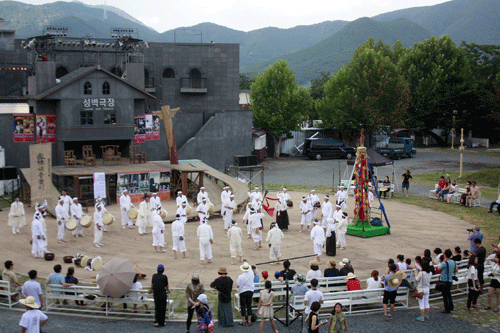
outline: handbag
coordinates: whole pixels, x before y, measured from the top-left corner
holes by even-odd
[[[415,291],[413,296],[419,299],[422,299],[424,294],[425,293],[421,292]]]
[[[439,280],[436,283],[435,288],[436,290],[441,291],[445,290],[446,286],[446,282]],[[449,273],[449,267],[448,262],[446,262],[447,270],[446,270],[448,275]],[[442,272],[441,273],[442,275]]]

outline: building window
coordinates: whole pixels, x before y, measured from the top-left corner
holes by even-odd
[[[163,73],[163,78],[175,78],[175,73],[173,69],[169,67],[170,68],[166,68]]]
[[[104,118],[104,124],[116,124],[116,113],[114,112],[109,112],[111,113],[107,113]]]
[[[84,94],[87,95],[91,95],[92,93],[92,84],[88,81],[86,81],[84,85]]]
[[[56,78],[58,79],[64,76],[68,73],[68,70],[64,67],[61,66],[56,69]]]
[[[106,81],[105,81],[102,86],[102,94],[105,95],[109,95],[110,93],[110,84]]]
[[[81,111],[80,113],[80,117],[81,125],[93,125],[93,111]]]
[[[190,88],[201,88],[201,71],[198,69],[194,68],[189,72],[189,76]]]

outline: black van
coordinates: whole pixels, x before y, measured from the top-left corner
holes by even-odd
[[[304,147],[303,156],[319,160],[323,158],[345,158],[350,159],[354,157],[356,152],[355,148],[346,145],[346,144],[339,140],[327,138],[322,138],[318,139],[314,138],[309,138],[305,140]]]

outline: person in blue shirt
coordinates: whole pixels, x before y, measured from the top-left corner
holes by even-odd
[[[389,278],[396,273],[397,267],[395,264],[391,264],[387,267],[389,268],[389,273],[385,275],[384,282],[384,290],[383,301],[384,319],[386,320],[391,319],[394,311],[395,301],[397,294],[397,287],[392,289],[389,285]],[[390,312],[388,316],[387,312],[388,304],[390,301]]]
[[[479,226],[475,226],[473,229],[473,233],[471,235],[469,230],[469,237],[467,238],[470,242],[470,249],[471,253],[476,254],[477,247],[476,247],[474,242],[476,238],[483,239],[483,234],[480,233],[480,228]]]
[[[444,261],[440,264],[439,269],[441,270],[440,281],[445,283],[444,287],[442,290],[442,295],[444,304],[444,308],[443,313],[449,313],[454,310],[453,300],[451,294],[451,289],[453,281],[453,276],[457,269],[457,265],[452,259],[452,251],[448,248],[444,253]]]
[[[55,285],[62,286],[62,282],[65,281],[65,277],[62,273],[61,275],[62,265],[58,264],[53,267],[54,271],[54,273],[49,274],[45,282],[46,285],[49,284]],[[62,294],[62,292],[54,291],[51,293],[56,294]],[[59,304],[59,300],[56,300],[56,304]]]

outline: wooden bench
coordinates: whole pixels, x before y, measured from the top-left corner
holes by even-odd
[[[83,162],[84,166],[88,166],[90,165],[95,166],[96,164],[96,158],[91,145],[84,145],[82,148],[83,158]]]
[[[452,203],[460,203],[460,201],[462,194],[466,194],[467,193],[466,188],[458,188],[457,191],[452,194],[448,194],[445,196],[446,200],[449,196],[451,196],[450,201]],[[479,189],[478,191],[478,196],[477,198],[473,200],[472,205],[475,206],[480,206],[481,204],[481,193]],[[434,198],[435,198],[435,194],[434,196],[435,191],[439,188],[439,184],[435,184],[434,189],[429,191],[429,197]]]
[[[105,165],[107,161],[116,162],[118,165],[121,159],[121,155],[119,151],[118,150],[119,146],[117,145],[104,145],[106,146],[101,146],[102,152],[103,161],[103,165]]]
[[[76,166],[76,158],[74,152],[74,150],[65,150],[64,153],[64,163],[66,167],[69,166]]]
[[[65,287],[61,285],[45,285],[45,298],[46,306],[45,311],[48,313],[69,312],[73,313],[86,312],[108,316],[121,316],[154,317],[154,299],[147,289],[128,291],[123,298],[115,298],[102,295],[101,290],[97,287],[89,287],[79,286]],[[174,313],[174,301],[167,296],[167,308],[166,313],[167,319],[171,319]],[[87,306],[77,306],[74,301],[83,301],[87,303]],[[137,313],[130,311],[135,303],[137,306]],[[148,305],[149,311],[141,308],[145,305]],[[129,309],[123,309],[123,304],[127,304]],[[62,301],[67,301],[69,304],[62,304]],[[54,294],[60,291],[61,294]],[[55,303],[59,300],[59,304]],[[95,297],[94,299],[88,299],[90,298]],[[74,295],[67,295],[71,293]]]
[[[12,307],[19,303],[20,296],[20,292],[11,292],[10,289],[10,281],[8,281],[0,280],[0,305],[3,306],[7,306],[11,309],[13,308]],[[17,301],[12,300],[13,296],[17,298]]]
[[[129,162],[132,164],[137,164],[146,163],[146,158],[145,154],[142,150],[142,146],[138,145],[130,145],[129,148]]]

